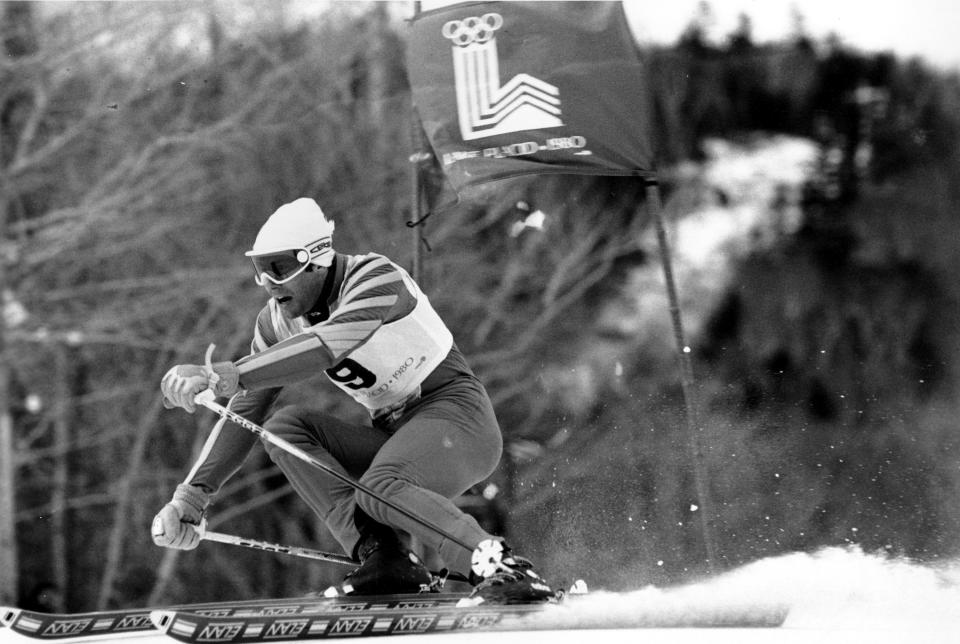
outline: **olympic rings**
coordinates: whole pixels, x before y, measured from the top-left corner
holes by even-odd
[[[503,17],[497,13],[489,13],[479,17],[469,17],[462,20],[451,20],[444,24],[441,31],[443,36],[452,41],[454,45],[463,47],[475,43],[484,43],[492,39],[495,31],[503,26]]]

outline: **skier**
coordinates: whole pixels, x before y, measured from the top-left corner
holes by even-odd
[[[356,595],[417,592],[432,582],[431,574],[401,540],[399,529],[434,547],[449,568],[467,575],[475,587],[471,595],[491,603],[545,600],[554,593],[526,559],[516,556],[501,538],[485,532],[473,518],[459,509],[451,500],[494,472],[502,451],[502,436],[487,392],[466,363],[451,334],[418,286],[402,268],[380,254],[348,255],[333,250],[333,226],[313,199],[301,198],[278,208],[262,226],[250,251],[257,281],[271,298],[257,317],[250,354],[238,361],[213,363],[212,368],[189,364],[172,366],[160,384],[167,403],[194,413],[194,396],[209,387],[219,396],[231,396],[230,408],[362,484],[368,489],[457,538],[454,542],[268,442],[265,449],[303,500],[323,520],[343,548],[361,563],[343,581],[339,592]],[[238,469],[258,437],[237,425],[221,421],[214,427],[196,464],[153,521],[152,536],[157,546],[194,549],[201,538],[192,526],[199,524],[211,499]],[[267,416],[283,387],[321,372],[369,411],[371,424],[347,423],[310,404],[286,406]],[[483,561],[500,561],[508,567],[471,568],[474,553]]]

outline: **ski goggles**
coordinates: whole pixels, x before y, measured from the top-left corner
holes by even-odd
[[[263,286],[269,281],[277,285],[283,284],[293,279],[305,270],[310,265],[310,254],[306,248],[301,248],[260,255],[251,256],[255,270],[255,280],[258,285]]]

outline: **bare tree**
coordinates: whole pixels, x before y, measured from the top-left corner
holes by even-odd
[[[2,28],[0,32],[4,69],[0,69],[0,78],[4,79],[4,89],[0,94],[0,243],[6,238],[9,214],[8,195],[12,192],[9,167],[15,158],[20,138],[29,132],[30,122],[22,116],[36,99],[28,89],[18,82],[10,82],[10,67],[17,65],[19,61],[36,53],[37,41],[32,6],[26,3],[5,2],[3,6]],[[5,571],[0,589],[0,598],[6,602],[15,601],[18,589],[18,559],[15,528],[14,465],[15,458],[12,420],[10,413],[10,372],[8,364],[4,327],[6,323],[7,276],[4,265],[7,260],[4,252],[0,257],[0,292],[3,298],[1,305],[4,314],[0,320],[0,491],[0,568]]]

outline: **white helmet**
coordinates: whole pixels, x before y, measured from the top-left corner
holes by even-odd
[[[334,222],[328,221],[318,204],[312,198],[300,198],[292,202],[281,206],[267,219],[261,228],[250,251],[245,252],[245,256],[254,257],[292,250],[306,250],[306,255],[304,261],[328,268],[333,260],[332,235],[335,227]]]

